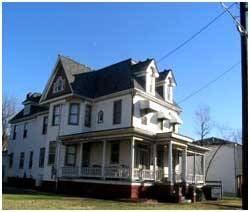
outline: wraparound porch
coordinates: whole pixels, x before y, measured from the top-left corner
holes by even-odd
[[[127,134],[113,137],[86,139],[80,137],[63,139],[62,147],[71,146],[75,146],[76,150],[76,156],[72,156],[73,164],[67,164],[67,148],[59,169],[59,178],[85,179],[92,178],[99,180],[114,180],[135,182],[142,181],[165,182],[171,184],[179,183],[198,184],[204,184],[204,178],[205,164],[204,155],[206,150],[195,146],[186,141],[184,137],[170,133],[164,135],[145,137]],[[200,163],[200,167],[197,166],[197,159],[200,158]]]

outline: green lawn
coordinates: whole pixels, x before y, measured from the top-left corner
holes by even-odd
[[[186,204],[165,203],[161,203],[154,201],[150,200],[136,203],[120,201],[116,201],[96,199],[90,198],[74,197],[55,194],[38,192],[34,191],[25,190],[13,190],[9,189],[11,190],[4,191],[3,198],[3,209],[240,209],[241,205],[241,199],[232,197],[226,197],[222,200],[218,201],[205,201],[201,202]]]

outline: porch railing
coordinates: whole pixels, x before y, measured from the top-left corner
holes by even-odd
[[[82,167],[81,170],[80,177],[100,177],[102,175],[102,171],[101,167]]]
[[[98,177],[96,178],[102,177],[102,167],[81,167],[64,166],[66,167],[62,167],[61,171],[62,177],[76,178],[85,177]],[[164,177],[164,173],[163,169],[157,169],[155,173],[154,170],[146,169],[141,169],[135,168],[134,171],[134,179],[137,180],[154,180],[159,181],[163,181],[165,176]],[[105,167],[104,170],[104,175],[103,177],[108,178],[126,179],[130,179],[131,177],[131,172],[130,168],[126,167]],[[198,174],[194,176],[193,174],[187,174],[186,182],[192,184],[200,184],[204,183],[204,176]],[[174,182],[178,183],[182,182],[181,173],[176,172],[178,173],[175,173]]]
[[[114,178],[116,178],[125,179],[130,177],[130,170],[129,168],[117,167],[107,167],[109,168],[105,168],[105,177]]]
[[[62,175],[65,177],[78,177],[79,173],[79,167],[69,166],[64,166],[66,167],[62,167]]]

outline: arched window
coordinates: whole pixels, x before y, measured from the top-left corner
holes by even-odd
[[[53,86],[53,93],[57,93],[64,90],[64,87],[65,81],[60,75],[55,82]]]
[[[104,114],[102,110],[98,112],[98,123],[103,123],[103,118]]]

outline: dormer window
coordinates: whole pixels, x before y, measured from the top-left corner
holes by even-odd
[[[63,76],[59,76],[55,82],[53,86],[53,93],[57,93],[63,91],[64,90],[65,82],[65,80],[61,77]]]

